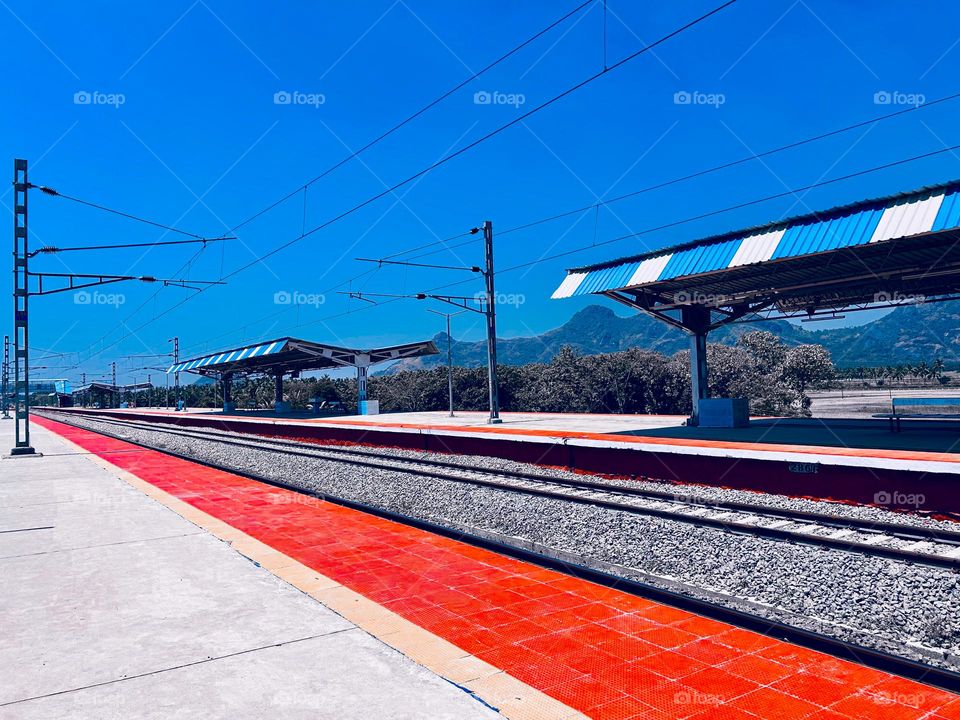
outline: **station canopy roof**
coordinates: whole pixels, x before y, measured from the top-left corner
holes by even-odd
[[[894,306],[936,297],[942,300],[960,290],[960,180],[890,196],[867,200],[740,231],[726,233],[656,251],[571,269],[552,297],[556,299],[593,294],[605,295],[635,308],[656,314],[692,305],[705,306],[722,316],[717,325],[750,315],[777,317],[822,314],[859,306]]]
[[[433,341],[426,341],[366,350],[345,348],[288,337],[283,337],[195,358],[172,365],[166,372],[191,372],[203,375],[220,375],[224,373],[233,373],[243,375],[281,371],[287,373],[320,370],[338,367],[363,367],[387,361],[437,354],[438,350]]]
[[[150,389],[155,386],[151,383],[141,383],[122,385],[115,385],[108,383],[92,382],[88,384],[77,388],[72,391],[72,395],[91,391],[96,392],[133,392]]]

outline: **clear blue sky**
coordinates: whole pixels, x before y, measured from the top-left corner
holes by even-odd
[[[124,356],[167,352],[167,339],[179,334],[184,356],[288,334],[332,343],[370,345],[422,339],[438,332],[441,320],[414,300],[373,307],[335,293],[347,280],[372,269],[354,257],[379,257],[464,231],[489,217],[500,230],[894,110],[874,101],[879,92],[938,97],[956,92],[960,8],[942,2],[926,12],[901,2],[741,0],[729,9],[593,83],[402,189],[173,309],[193,291],[129,283],[101,288],[102,293],[122,293],[122,304],[78,304],[70,292],[32,301],[32,341],[40,376],[98,375],[117,359],[125,381],[143,361]],[[577,5],[558,1],[464,3],[375,0],[364,3],[264,3],[187,0],[162,3],[31,3],[3,0],[0,17],[9,69],[0,132],[10,173],[14,156],[30,160],[30,181],[202,234],[216,236],[309,179]],[[495,247],[501,268],[960,142],[960,102],[954,101],[795,151],[505,237]],[[598,2],[371,150],[308,189],[305,227],[314,227],[598,71],[604,62],[603,5]],[[499,291],[523,295],[525,303],[500,309],[502,336],[529,335],[555,327],[592,300],[549,301],[567,266],[616,257],[829,206],[960,177],[958,157],[950,153],[791,197],[499,275]],[[196,250],[191,246],[39,257],[31,269],[217,279],[300,234],[305,218],[302,194],[238,231],[239,240],[205,250],[178,274]],[[36,193],[31,196],[31,243],[63,246],[175,239],[173,235]],[[605,55],[610,64],[713,7],[713,2],[642,3],[608,0]],[[372,292],[411,293],[463,278],[456,272],[382,268],[349,285]],[[478,243],[423,259],[444,264],[481,263]],[[483,324],[471,315],[456,318],[454,336],[479,340]],[[524,96],[522,105],[475,103],[478,90]],[[280,292],[326,296],[323,304],[277,305]],[[677,104],[677,92],[722,96],[722,104]],[[320,104],[275,104],[277,92],[301,93]],[[481,288],[475,279],[451,291],[471,295]],[[82,92],[99,93],[89,105],[74,100]],[[71,354],[64,359],[38,359],[49,350]]]

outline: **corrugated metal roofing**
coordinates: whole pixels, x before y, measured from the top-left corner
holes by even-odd
[[[761,233],[744,238],[734,256],[729,263],[729,267],[736,267],[769,260],[772,256],[784,234],[785,230],[781,229],[769,232]]]
[[[648,259],[641,262],[632,276],[629,281],[629,285],[635,285],[656,280],[672,257],[672,254]]]
[[[281,338],[225,352],[216,353],[176,364],[171,366],[166,372],[184,372],[197,368],[247,358],[263,356],[278,353],[286,347],[289,338]]]
[[[883,213],[881,209],[872,209],[822,222],[807,223],[790,227],[786,229],[771,258],[776,259],[799,256],[867,243],[873,235]]]
[[[363,349],[355,349],[317,343],[292,337],[284,337],[187,360],[171,366],[166,372],[193,372],[210,375],[227,372],[262,372],[268,369],[284,369],[298,372],[348,366],[353,367],[367,366],[391,360],[437,354],[438,350],[433,341],[421,341],[386,347]]]
[[[719,243],[701,246],[674,253],[662,272],[658,279],[670,279],[682,276],[715,270],[727,267],[742,243],[742,238]]]
[[[940,208],[932,227],[932,231],[939,231],[947,228],[960,226],[960,192],[946,194],[941,202]]]
[[[676,247],[588,267],[572,269],[551,297],[564,298],[626,288],[778,259],[804,256],[857,245],[894,240],[933,231],[960,228],[960,180],[942,185],[840,207],[737,233],[729,233]]]
[[[943,199],[943,193],[928,198],[907,202],[899,203],[885,209],[878,225],[870,241],[875,242],[902,237],[907,237],[930,230],[937,215]]]

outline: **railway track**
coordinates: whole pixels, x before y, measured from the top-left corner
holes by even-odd
[[[271,452],[374,469],[404,473],[589,505],[748,535],[956,570],[960,569],[960,532],[772,507],[757,504],[707,501],[682,494],[631,487],[585,478],[563,478],[539,473],[483,468],[443,460],[410,458],[368,450],[328,446],[257,436],[244,436],[216,430],[174,427],[167,424],[118,420],[96,417],[96,421],[113,427],[135,429],[265,452]],[[117,439],[131,441],[119,433]]]

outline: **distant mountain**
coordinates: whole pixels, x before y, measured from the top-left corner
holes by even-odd
[[[923,361],[930,362],[939,356],[949,368],[960,364],[960,304],[953,302],[938,302],[901,307],[879,319],[859,327],[833,330],[810,334],[831,350],[838,365],[848,366],[861,364],[876,365],[893,365]]]
[[[828,349],[838,366],[908,364],[942,358],[949,368],[960,364],[960,303],[944,302],[901,307],[879,319],[857,327],[814,331],[798,327],[785,321],[775,321],[733,325],[710,334],[710,342],[733,344],[742,333],[760,329],[774,333],[790,345],[808,343],[822,344]],[[561,326],[537,336],[502,339],[498,342],[498,358],[501,363],[515,365],[548,361],[566,344],[585,354],[595,354],[637,347],[670,354],[689,347],[685,333],[643,314],[619,317],[607,306],[591,305],[579,311]],[[471,367],[482,366],[486,361],[486,342],[462,342],[454,340],[453,359],[455,365]],[[401,361],[384,371],[391,373],[404,369],[428,368],[446,364],[446,334],[440,333],[434,339],[441,351],[440,355]]]

